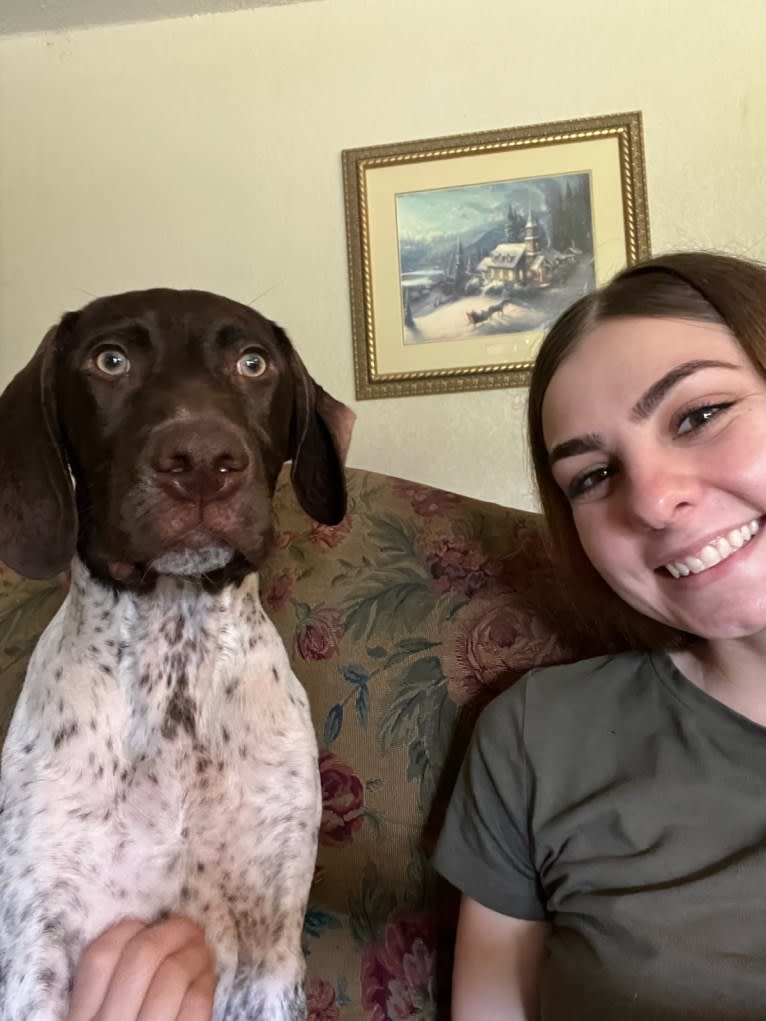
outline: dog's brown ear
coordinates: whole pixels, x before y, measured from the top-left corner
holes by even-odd
[[[291,428],[291,480],[300,504],[304,511],[321,524],[337,525],[346,514],[346,489],[343,469],[356,416],[352,410],[331,396],[313,380],[295,351],[290,344],[289,355],[295,383],[295,395]]]
[[[30,578],[48,578],[64,570],[74,554],[76,543],[76,514],[73,489],[67,465],[62,452],[57,421],[54,379],[55,344],[58,327],[54,327],[46,335],[32,359],[14,378],[0,397],[0,560],[16,572]]]

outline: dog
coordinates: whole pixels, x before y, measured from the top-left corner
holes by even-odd
[[[158,289],[105,297],[63,317],[0,398],[0,560],[27,578],[46,578],[72,567],[69,595],[35,647],[3,751],[0,796],[0,1021],[61,1021],[66,1017],[74,971],[83,948],[111,924],[129,916],[150,922],[174,911],[200,923],[215,954],[218,978],[213,1017],[218,1021],[294,1021],[306,1017],[301,929],[315,860],[321,806],[316,744],[305,691],[292,673],[285,648],[259,603],[257,572],[270,546],[272,496],[281,467],[291,461],[291,481],[302,509],[322,524],[337,524],[345,514],[344,463],[354,415],[313,381],[282,329],[247,306],[207,292]]]

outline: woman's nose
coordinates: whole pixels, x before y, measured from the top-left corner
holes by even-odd
[[[628,513],[638,527],[660,530],[676,524],[698,500],[699,482],[690,464],[681,464],[677,458],[659,454],[647,459],[642,465],[635,466],[629,474],[626,500]]]

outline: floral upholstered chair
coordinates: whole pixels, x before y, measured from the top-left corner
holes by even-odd
[[[568,613],[553,567],[545,554],[539,517],[358,469],[348,469],[349,512],[335,529],[314,524],[299,510],[285,476],[276,494],[276,547],[261,575],[261,598],[284,638],[295,671],[309,692],[316,728],[324,805],[317,868],[304,930],[310,1021],[402,1021],[448,1017],[451,955],[457,898],[433,872],[428,859],[477,709],[532,667],[596,653],[587,641],[561,639]],[[4,734],[31,648],[63,597],[65,582],[31,583],[0,569],[0,740]]]

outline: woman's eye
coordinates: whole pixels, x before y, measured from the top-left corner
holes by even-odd
[[[99,371],[108,376],[115,377],[126,374],[130,369],[130,362],[125,354],[118,349],[108,349],[100,351],[95,360],[95,364]]]
[[[268,368],[268,364],[265,358],[257,352],[251,351],[241,356],[237,362],[237,372],[242,375],[252,378],[256,378],[262,376]]]
[[[568,498],[573,501],[586,498],[593,494],[612,474],[612,469],[607,464],[594,469],[588,470],[574,477],[569,484],[566,491]]]
[[[687,435],[695,432],[704,427],[722,412],[731,407],[734,402],[725,402],[718,404],[704,405],[687,412],[680,418],[676,431],[677,435]]]

